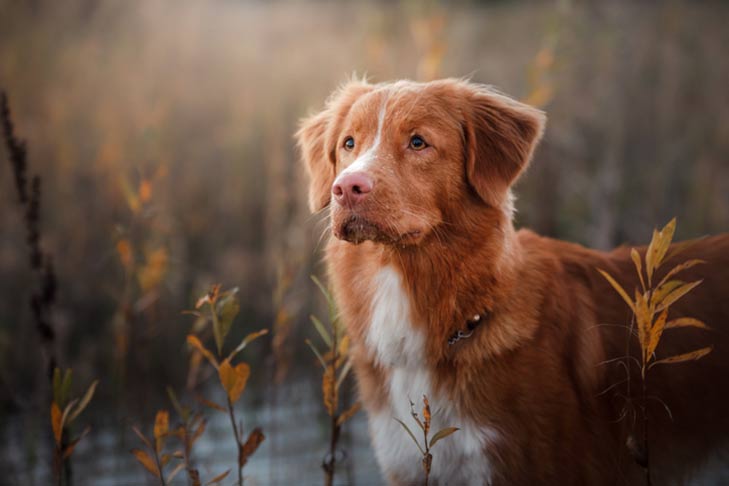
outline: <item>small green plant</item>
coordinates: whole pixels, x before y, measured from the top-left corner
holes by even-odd
[[[440,430],[429,440],[429,435],[431,424],[431,411],[429,402],[426,395],[423,395],[424,406],[422,412],[423,416],[422,421],[413,407],[416,405],[410,400],[411,415],[423,433],[423,446],[421,446],[415,435],[411,430],[401,419],[395,418],[403,427],[418,448],[422,455],[422,464],[424,472],[424,485],[428,486],[432,463],[431,449],[442,439],[449,436],[460,429],[456,427],[447,427]]]
[[[648,372],[655,366],[697,360],[711,352],[712,346],[706,347],[678,355],[660,359],[656,359],[656,351],[665,330],[683,327],[694,327],[708,330],[708,325],[693,317],[684,317],[668,320],[669,307],[700,284],[702,280],[686,282],[674,278],[682,271],[704,262],[698,259],[691,259],[674,266],[656,283],[656,273],[664,262],[686,246],[676,245],[673,255],[667,254],[676,228],[675,218],[659,231],[655,229],[643,260],[635,247],[631,251],[631,257],[640,282],[640,289],[636,288],[633,299],[615,279],[604,270],[598,270],[630,308],[633,314],[629,337],[636,333],[633,326],[637,327],[637,336],[641,350],[641,357],[639,361],[641,380],[641,415],[643,426],[642,448],[631,434],[627,444],[635,460],[645,469],[645,480],[647,485],[651,484],[648,442],[648,418],[646,408],[646,384]]]
[[[90,426],[85,427],[82,433],[76,438],[69,440],[71,425],[86,408],[92,399],[99,380],[94,381],[88,388],[82,398],[70,399],[70,392],[72,381],[72,369],[67,369],[63,374],[59,368],[55,368],[52,379],[53,397],[50,409],[51,422],[55,445],[54,450],[54,465],[53,470],[58,485],[66,484],[70,483],[70,472],[66,465],[77,444],[90,432]]]
[[[329,486],[333,484],[336,465],[336,454],[342,425],[358,412],[361,403],[357,402],[344,411],[340,411],[340,390],[351,369],[351,359],[349,355],[349,338],[341,321],[337,316],[336,305],[331,295],[317,277],[311,276],[313,281],[327,300],[329,319],[329,326],[325,326],[316,316],[311,315],[310,319],[326,347],[326,352],[322,354],[312,341],[307,339],[306,342],[315,354],[323,369],[322,380],[322,400],[327,413],[330,418],[330,438],[329,451],[322,463],[322,467],[325,473],[325,485]]]
[[[216,349],[216,354],[207,349],[196,334],[189,334],[186,339],[189,345],[215,368],[221,385],[226,394],[227,407],[223,407],[210,400],[201,398],[202,402],[214,409],[228,412],[233,434],[238,450],[238,485],[242,486],[243,482],[242,469],[250,457],[258,448],[265,438],[262,430],[258,427],[254,428],[249,435],[245,437],[242,423],[236,421],[234,405],[238,402],[246,386],[250,373],[249,364],[242,362],[233,365],[234,358],[252,341],[268,333],[267,329],[248,334],[228,355],[223,354],[225,340],[240,309],[240,304],[237,294],[237,288],[222,292],[219,285],[214,285],[212,289],[197,301],[194,311],[187,312],[211,323]]]

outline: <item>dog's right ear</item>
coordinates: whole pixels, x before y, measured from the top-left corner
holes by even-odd
[[[351,107],[360,96],[372,90],[372,86],[365,81],[353,80],[342,86],[330,96],[323,111],[302,121],[299,129],[295,135],[308,174],[310,179],[308,200],[311,211],[317,212],[329,205],[331,197],[331,188],[336,175],[336,150],[337,142],[343,124]]]

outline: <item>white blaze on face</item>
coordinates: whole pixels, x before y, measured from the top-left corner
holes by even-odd
[[[347,174],[358,172],[367,173],[369,168],[376,159],[376,154],[380,144],[381,140],[383,123],[386,112],[387,99],[386,97],[383,101],[378,114],[378,124],[375,138],[371,146],[365,151],[360,154],[354,162],[341,172],[333,184],[338,184],[339,178]]]

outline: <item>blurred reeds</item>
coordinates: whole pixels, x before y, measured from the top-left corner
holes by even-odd
[[[292,136],[299,118],[320,107],[331,90],[353,72],[368,75],[373,82],[405,77],[467,76],[543,107],[549,114],[548,131],[529,172],[517,188],[518,224],[548,234],[604,248],[618,243],[643,241],[644,229],[676,215],[682,222],[678,239],[726,230],[729,225],[729,93],[726,89],[729,5],[713,2],[464,2],[446,6],[404,0],[388,4],[360,2],[107,1],[0,1],[0,87],[12,94],[15,126],[32,147],[31,164],[44,181],[43,243],[63,284],[52,312],[59,359],[83,381],[115,379],[98,390],[94,405],[119,416],[143,417],[166,405],[165,385],[181,390],[188,376],[175,360],[165,359],[171,350],[181,355],[189,325],[178,312],[216,281],[239,288],[241,317],[259,327],[273,326],[273,336],[251,354],[261,372],[251,378],[247,392],[270,403],[283,402],[272,384],[314,375],[310,352],[301,343],[313,333],[306,316],[320,311],[308,275],[319,274],[322,222],[308,214],[304,200],[306,183],[299,168]],[[32,350],[37,342],[26,305],[36,283],[28,271],[24,228],[8,164],[0,164],[0,414],[27,403],[40,385]],[[286,432],[271,428],[272,444]],[[243,339],[240,329],[232,329],[230,340]]]

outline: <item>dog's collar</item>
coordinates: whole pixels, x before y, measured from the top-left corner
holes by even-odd
[[[448,345],[453,345],[459,341],[468,338],[472,336],[476,328],[485,321],[489,314],[488,311],[485,311],[480,314],[476,314],[472,317],[466,321],[466,331],[460,330],[456,331],[448,340]]]

